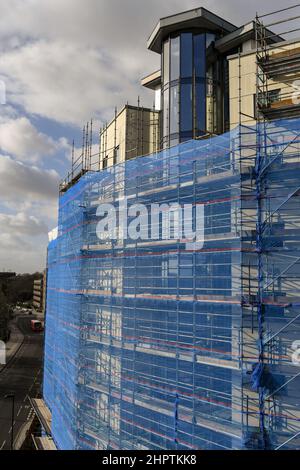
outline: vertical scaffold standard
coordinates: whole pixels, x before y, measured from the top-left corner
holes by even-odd
[[[88,172],[60,197],[58,238],[49,245],[45,352],[44,397],[52,412],[52,429],[55,442],[60,449],[214,449],[300,448],[300,413],[296,406],[300,396],[300,365],[297,361],[297,341],[300,336],[300,119],[264,123],[258,166],[257,157],[257,128],[241,127],[227,134],[201,141],[191,141],[150,156],[137,158],[99,172]],[[158,235],[134,239],[119,236],[125,230],[123,224],[112,238],[99,236],[99,206],[112,205],[118,214],[125,201],[128,209],[134,205],[148,209],[148,217],[141,219],[147,227],[153,205],[203,206],[204,241],[201,245],[179,238],[161,236],[165,228],[162,209],[158,219]],[[169,214],[167,228],[171,233],[177,221]],[[145,234],[145,226],[138,229]]]

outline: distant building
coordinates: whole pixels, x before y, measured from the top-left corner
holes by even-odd
[[[33,305],[35,310],[40,313],[44,313],[45,311],[46,288],[46,270],[44,270],[42,278],[35,280],[34,279],[33,294]]]

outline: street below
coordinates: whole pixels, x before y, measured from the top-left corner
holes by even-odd
[[[17,326],[24,336],[24,339],[20,347],[4,369],[0,373],[0,450],[11,450],[12,431],[15,442],[24,425],[32,419],[33,411],[29,401],[28,396],[33,397],[39,396],[41,388],[42,376],[43,333],[33,332],[30,327],[30,322],[33,317],[21,315],[17,315],[16,320]],[[14,397],[14,419],[12,427],[12,413],[13,401],[12,394]]]

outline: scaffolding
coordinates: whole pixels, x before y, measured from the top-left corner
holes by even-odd
[[[300,4],[291,6],[255,18],[256,48],[256,64],[255,127],[240,126],[240,159],[252,157],[255,162],[253,173],[253,182],[255,189],[256,208],[255,225],[255,262],[249,260],[249,279],[254,275],[257,280],[255,284],[256,294],[248,304],[255,316],[256,326],[252,325],[252,332],[256,332],[258,361],[252,374],[258,397],[253,399],[260,417],[254,428],[250,427],[249,437],[260,436],[255,444],[264,449],[300,449],[300,425],[297,407],[299,384],[299,365],[292,360],[294,350],[299,332],[299,248],[299,239],[297,235],[299,224],[299,182],[297,173],[299,161],[299,129],[292,118],[300,115],[299,100],[296,95],[300,68],[298,40],[293,40],[292,35],[300,30],[292,25],[299,19]],[[274,87],[279,82],[283,88],[278,94]],[[274,37],[280,38],[282,42],[270,44]],[[246,397],[247,406],[252,399],[247,392]],[[299,15],[289,16],[291,10],[296,11]],[[269,27],[277,29],[276,33],[270,32]],[[246,410],[247,422],[250,419]],[[268,24],[263,24],[267,18]],[[254,283],[249,280],[249,286]]]
[[[293,39],[272,44],[272,37],[289,37],[297,28],[286,28],[298,16],[264,25],[264,19],[300,7],[296,6],[256,17],[256,88],[254,126],[242,124],[241,80],[239,76],[240,126],[226,134],[188,142],[139,158],[132,158],[105,168],[98,163],[109,153],[104,131],[99,146],[99,158],[93,167],[91,131],[92,123],[84,129],[79,168],[72,151],[72,171],[60,195],[58,238],[50,243],[48,254],[48,278],[44,384],[44,397],[52,413],[52,433],[58,449],[144,449],[189,450],[272,449],[283,450],[300,448],[300,353],[300,135],[299,100],[294,100],[294,83],[300,72],[299,49]],[[118,212],[125,201],[130,205],[142,205],[150,211],[153,205],[166,204],[201,206],[204,212],[204,245],[200,247],[183,239],[156,237],[134,240],[121,237],[122,223],[114,238],[98,237],[98,205],[110,203]],[[141,121],[130,124],[138,129],[138,153],[142,149]],[[273,93],[276,79],[287,86],[280,94]],[[160,236],[164,229],[163,214],[157,221]],[[284,32],[271,33],[269,27],[279,28],[283,24]],[[116,141],[110,150],[111,158],[115,158]]]
[[[295,33],[299,34],[300,3],[296,5],[272,12],[261,16],[257,15],[255,19],[256,43],[257,73],[257,85],[256,108],[257,118],[273,119],[280,118],[298,117],[300,112],[299,87],[300,61],[300,53],[299,38],[294,38]],[[279,82],[282,84],[281,91],[274,89],[273,84]],[[282,40],[273,44],[269,44],[275,38]],[[276,28],[276,33],[272,33],[268,28]],[[295,12],[295,15],[290,16],[291,11]],[[276,18],[280,14],[280,19]]]
[[[300,253],[299,249],[300,141],[300,120],[272,121],[263,126],[266,151],[257,163],[257,127],[245,128],[202,141],[191,141],[152,155],[127,161],[100,172],[89,172],[60,197],[59,237],[49,245],[44,397],[52,412],[53,437],[60,449],[198,449],[299,448],[300,417],[297,408],[300,368],[292,363],[293,343],[299,336],[300,323],[299,300]],[[113,204],[117,209],[123,200],[149,207],[153,204],[172,203],[204,206],[205,243],[201,249],[176,239],[122,240],[99,239],[97,235],[97,209],[100,204]]]
[[[74,140],[72,147],[71,169],[65,178],[60,182],[60,193],[66,192],[71,187],[86,173],[90,171],[100,171],[108,167],[141,155],[154,153],[160,151],[160,112],[155,109],[154,104],[152,109],[143,107],[139,97],[136,106],[132,106],[127,103],[120,111],[115,107],[114,119],[100,128],[97,148],[95,150],[93,130],[93,121],[88,122],[83,128],[82,133],[82,146],[78,156],[76,153]]]
[[[300,255],[299,250],[299,224],[300,220],[299,205],[299,156],[300,132],[298,119],[270,121],[259,120],[254,128],[243,126],[239,129],[241,146],[239,150],[242,162],[253,161],[251,180],[242,185],[242,226],[253,235],[244,240],[243,271],[243,331],[242,338],[245,370],[249,378],[244,380],[243,395],[243,414],[248,437],[247,448],[276,449],[290,449],[299,448],[300,414],[297,406],[299,390],[299,364],[293,362],[293,353],[300,327],[299,294]],[[251,364],[247,359],[248,355],[258,359]]]

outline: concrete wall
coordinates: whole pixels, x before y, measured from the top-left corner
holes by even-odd
[[[159,150],[159,143],[160,139],[159,126],[160,113],[146,108],[140,108],[126,105],[100,134],[100,169],[103,169],[103,162],[107,159],[107,167],[111,166],[115,163],[119,163],[135,157],[153,153]],[[117,162],[114,157],[117,156]]]
[[[229,58],[229,81],[230,87],[229,91],[230,99],[230,128],[233,129],[239,124],[239,111],[248,115],[254,117],[254,98],[256,91],[256,51],[248,51],[250,52],[241,54],[240,58],[236,55]],[[289,74],[288,70],[284,77],[281,76],[280,81],[268,79],[268,91],[281,89],[282,99],[292,99],[292,95],[295,91],[295,84],[293,88],[293,81],[300,80],[300,74],[294,76]],[[269,53],[270,57],[275,54],[285,53],[300,48],[300,41],[287,44],[281,43],[281,47],[272,48]],[[251,125],[255,124],[255,119],[242,115],[241,119],[243,124]],[[241,93],[238,92],[241,88]]]

